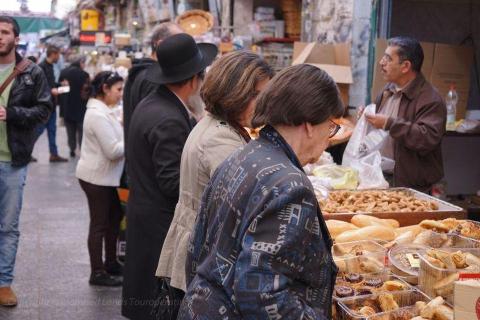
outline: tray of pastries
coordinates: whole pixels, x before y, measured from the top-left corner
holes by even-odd
[[[431,219],[435,220],[451,218],[462,219],[466,218],[466,212],[462,208],[412,189],[406,188],[391,188],[393,189],[381,190],[331,191],[326,198],[319,198],[318,200],[322,213],[326,219],[335,219],[345,221],[349,221],[356,214],[366,214],[380,218],[387,219],[391,218],[397,220],[401,226],[405,226],[419,223],[424,220]]]
[[[381,293],[341,300],[334,305],[334,310],[333,319],[340,320],[425,320],[431,319],[453,320],[453,310],[449,304],[441,297],[437,297],[433,300],[418,290],[412,291],[382,292]]]

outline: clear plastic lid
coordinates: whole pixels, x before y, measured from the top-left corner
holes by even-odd
[[[429,248],[426,246],[415,244],[408,244],[406,245],[399,245],[394,247],[389,251],[388,256],[390,264],[405,274],[413,276],[418,277],[420,266],[420,253]]]

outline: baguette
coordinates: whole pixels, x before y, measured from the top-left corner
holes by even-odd
[[[414,235],[413,231],[408,231],[396,237],[394,241],[397,244],[408,244],[412,243],[415,239],[415,235]]]
[[[357,226],[358,227],[363,227],[377,225],[388,227],[397,228],[399,227],[399,223],[397,220],[391,219],[382,219],[372,216],[361,214],[357,214],[351,218],[351,223]]]
[[[400,227],[400,223],[395,219],[381,219],[387,222],[394,228],[398,228]]]
[[[325,221],[329,232],[332,238],[334,239],[340,234],[346,231],[353,230],[358,230],[358,227],[350,223],[344,221],[336,220],[332,220],[334,219],[330,220]]]
[[[422,228],[418,225],[411,225],[413,226],[408,226],[402,227],[395,229],[397,236],[399,236],[403,234],[411,231],[414,235],[415,236],[416,236],[425,229]]]
[[[361,228],[357,230],[352,230],[344,232],[335,238],[336,243],[340,243],[356,241],[361,240],[379,240],[390,241],[394,240],[395,236],[394,229],[390,227],[378,226],[369,226],[367,227]]]

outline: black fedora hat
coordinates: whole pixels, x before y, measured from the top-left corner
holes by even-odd
[[[185,33],[180,33],[167,38],[158,45],[156,52],[158,62],[147,74],[147,80],[157,84],[166,84],[179,82],[190,78],[199,73],[212,63],[218,52],[217,46],[207,43],[196,43],[192,36]]]

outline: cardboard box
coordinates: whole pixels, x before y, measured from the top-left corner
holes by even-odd
[[[454,289],[454,320],[480,320],[480,280],[476,280],[472,279],[472,280],[459,281],[455,282]]]
[[[348,106],[349,98],[349,85],[353,83],[352,70],[350,60],[350,45],[345,43],[341,44],[327,44],[309,43],[295,42],[294,45],[293,60],[292,65],[295,65],[305,63],[315,66],[327,72],[337,84],[339,88],[341,96],[345,106]]]
[[[115,45],[121,47],[125,46],[129,46],[131,42],[131,38],[130,34],[115,34]]]
[[[473,50],[471,47],[450,45],[437,43],[420,42],[424,52],[424,62],[422,66],[422,72],[427,80],[438,89],[441,96],[445,98],[450,88],[450,84],[454,83],[459,97],[459,101],[457,105],[457,119],[463,119],[466,113],[470,84],[470,72],[473,61]],[[374,75],[372,85],[371,96],[373,101],[386,84],[380,71],[379,62],[382,57],[387,46],[387,39],[376,39]]]

